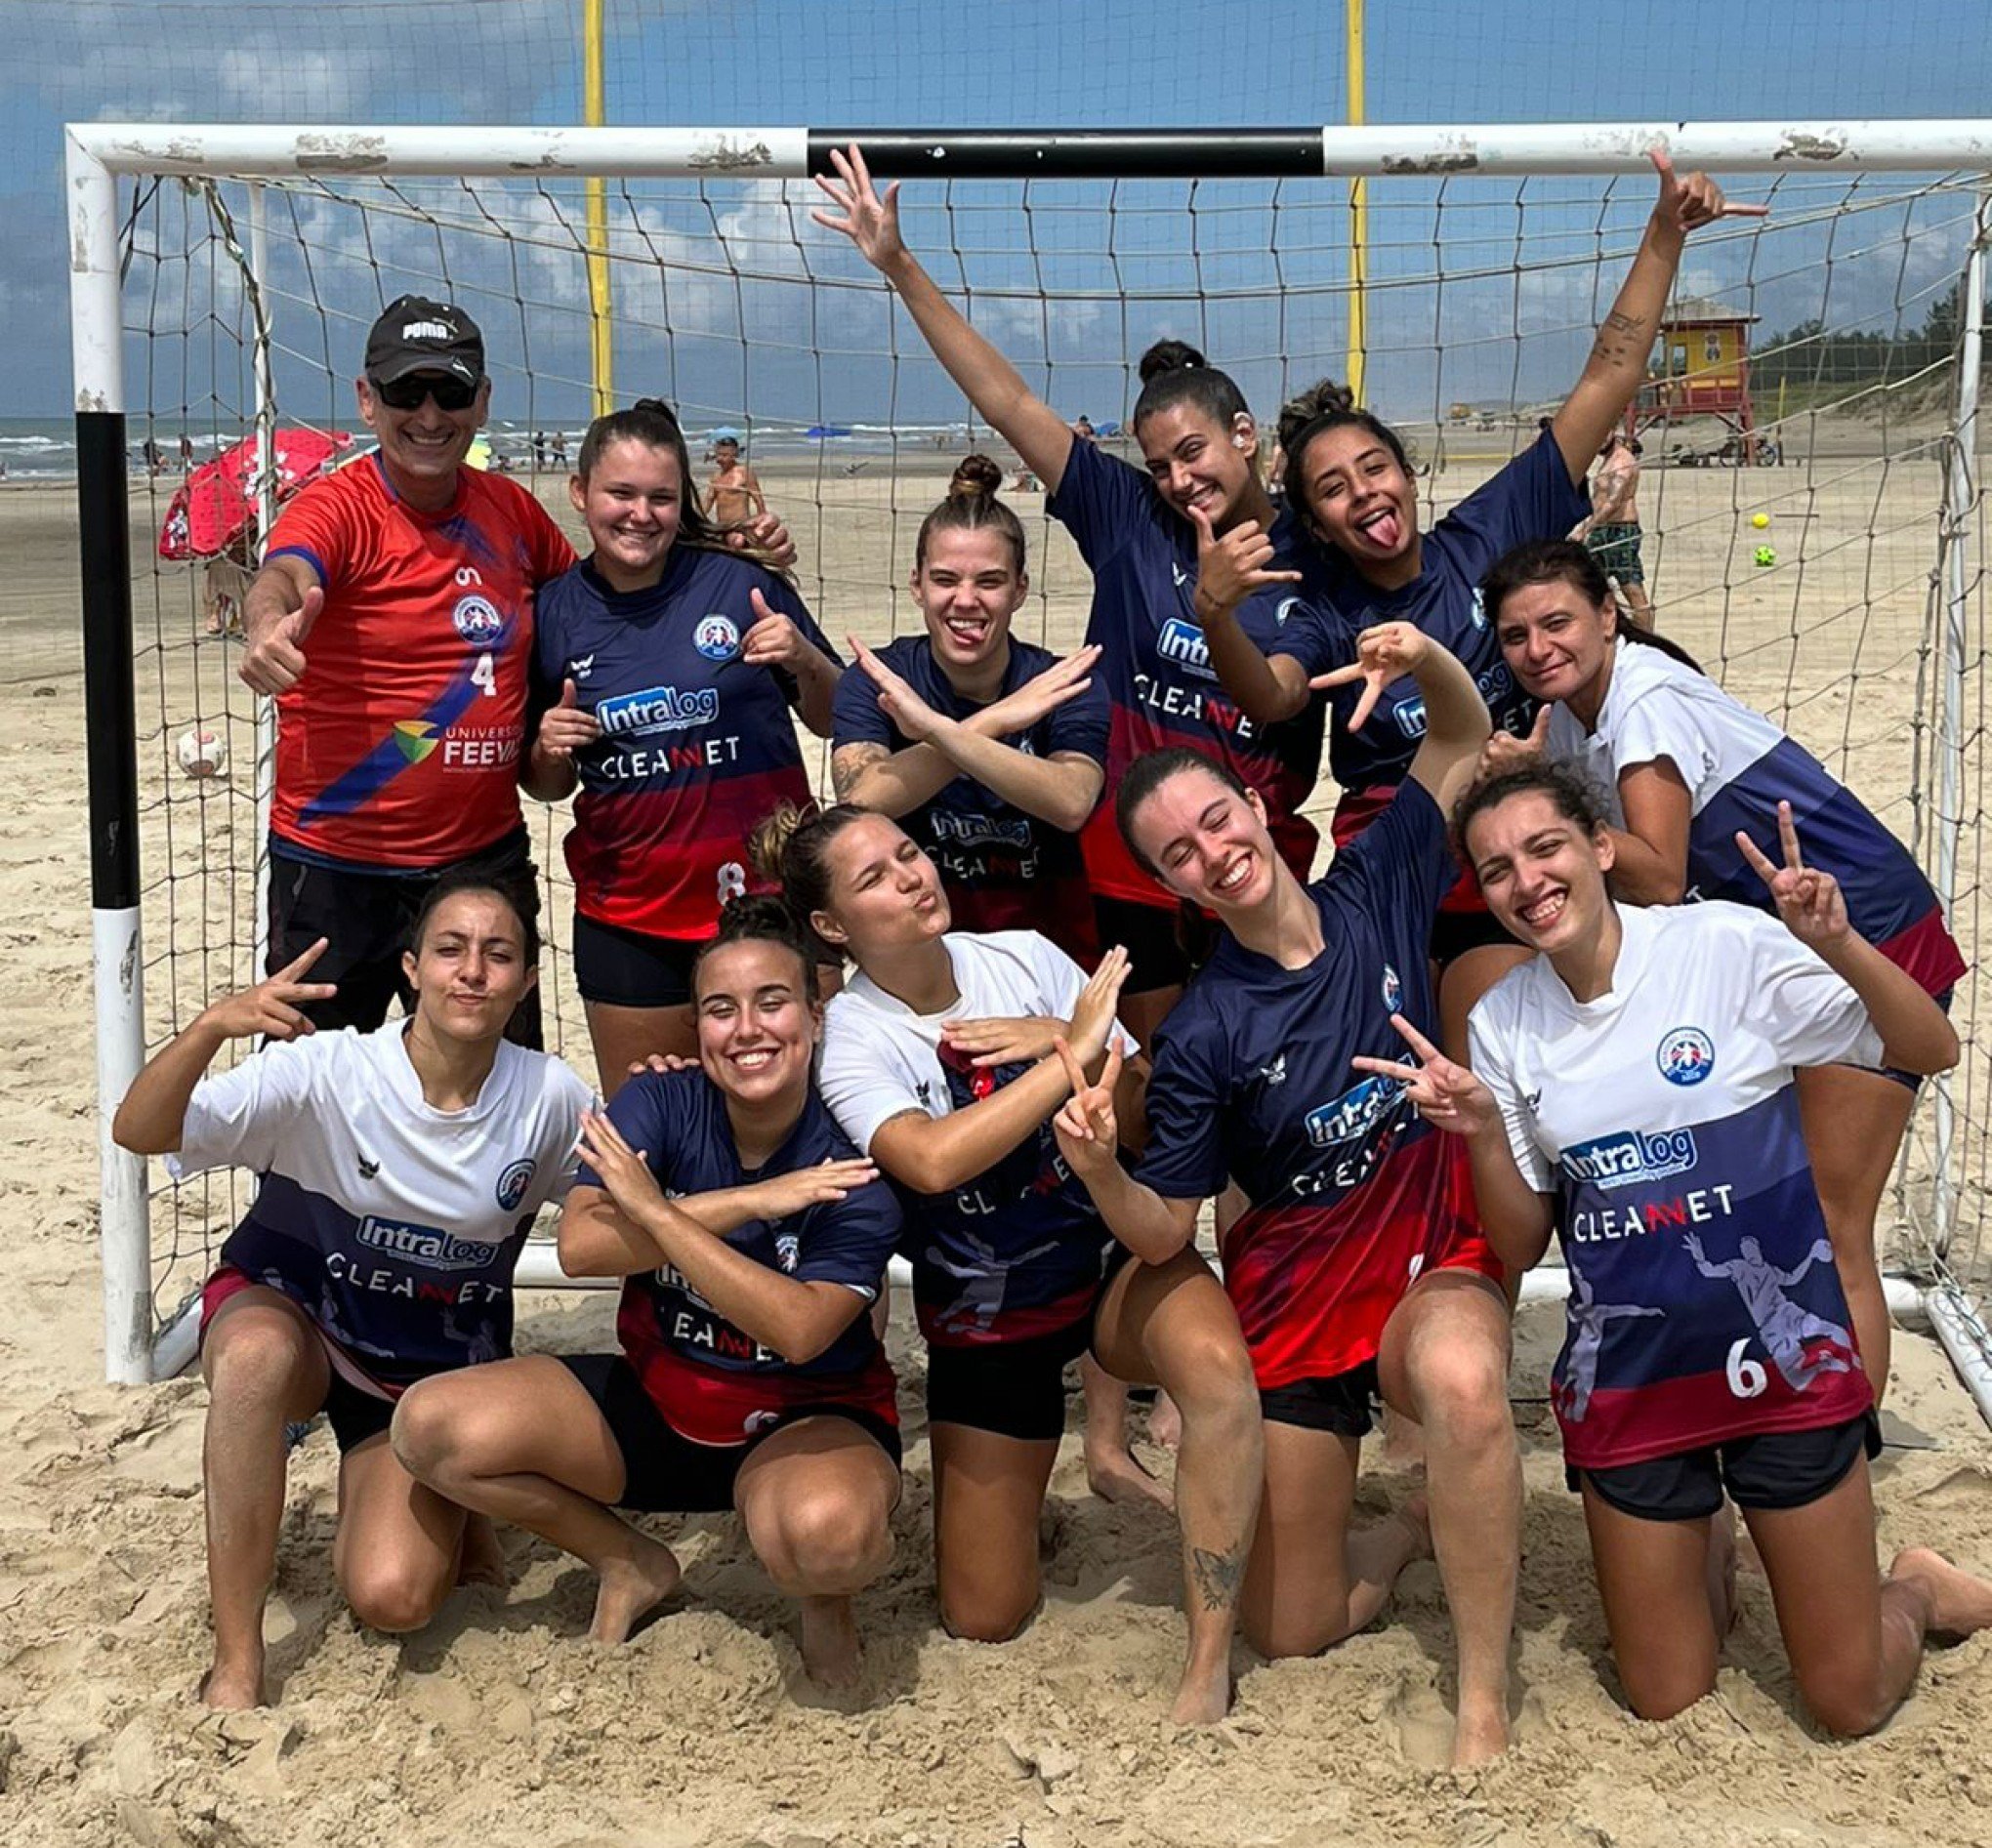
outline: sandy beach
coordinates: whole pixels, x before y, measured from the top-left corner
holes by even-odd
[[[731,1518],[654,1521],[686,1562],[687,1603],[614,1653],[581,1641],[593,1588],[583,1569],[517,1532],[506,1535],[512,1588],[460,1591],[428,1632],[396,1640],[358,1629],[330,1582],[336,1451],[322,1424],[297,1450],[270,1625],[274,1707],[219,1717],[190,1698],[207,1648],[198,1465],[205,1393],[194,1378],[133,1390],[102,1384],[86,797],[73,504],[63,488],[0,491],[0,762],[13,797],[0,820],[0,996],[15,1026],[0,1053],[0,1130],[12,1147],[0,1281],[15,1307],[0,1335],[0,1829],[10,1848],[106,1843],[226,1848],[271,1842],[648,1848],[1119,1848],[1452,1842],[1520,1848],[1992,1843],[1992,1636],[1930,1655],[1912,1699],[1879,1739],[1831,1745],[1799,1715],[1764,1578],[1745,1564],[1742,1616],[1715,1696],[1664,1725],[1635,1723],[1617,1698],[1577,1499],[1565,1492],[1546,1387],[1560,1313],[1524,1310],[1512,1381],[1527,1477],[1514,1751],[1479,1774],[1447,1772],[1452,1638],[1433,1566],[1411,1567],[1384,1622],[1319,1660],[1267,1665],[1239,1645],[1234,1716],[1210,1733],[1179,1732],[1165,1718],[1180,1644],[1176,1528],[1163,1512],[1092,1499],[1069,1435],[1044,1521],[1047,1607],[1023,1638],[1000,1649],[949,1640],[937,1626],[928,1536],[932,1500],[917,1351],[903,1303],[893,1331],[908,1449],[893,1572],[858,1603],[868,1662],[856,1694],[826,1700],[802,1677],[790,1606],[766,1582]],[[1742,696],[1784,720],[1906,839],[1917,829],[1911,767],[1930,748],[1924,718],[1937,463],[1898,454],[1771,470],[1654,472],[1640,490],[1663,626]],[[156,1037],[248,969],[254,912],[254,718],[228,644],[201,641],[198,572],[150,559],[162,504],[137,483],[132,513],[149,1022]],[[905,586],[915,529],[954,458],[768,474],[769,496],[796,531],[800,586],[832,637],[886,637],[918,620]],[[1877,1489],[1882,1555],[1914,1540],[1992,1572],[1992,1438],[1931,1340],[1900,1335]],[[1033,588],[1018,632],[1068,646],[1084,625],[1088,574],[1028,490],[1016,497],[1033,540]],[[161,1301],[191,1290],[237,1203],[228,1183],[156,1213]],[[570,1351],[612,1343],[608,1293],[530,1294],[520,1297],[520,1347]],[[226,729],[230,774],[197,785],[170,765],[174,740],[196,720]],[[546,975],[555,1020],[585,1070],[587,1046],[558,953]],[[1361,1500],[1378,1512],[1415,1486],[1371,1445]],[[1449,467],[1435,483],[1440,510],[1490,472],[1488,457]],[[541,866],[558,868],[561,816],[540,815]],[[1958,997],[1960,1025],[1976,1022],[1977,977]],[[564,491],[541,491],[571,532]]]

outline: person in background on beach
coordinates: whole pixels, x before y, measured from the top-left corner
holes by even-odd
[[[722,436],[713,443],[714,470],[706,485],[706,510],[708,516],[723,526],[737,523],[767,513],[767,503],[759,478],[741,457],[737,438]]]
[[[541,801],[560,801],[580,786],[564,849],[574,887],[573,965],[605,1095],[613,1096],[632,1064],[653,1053],[692,1056],[698,1044],[689,975],[701,944],[713,936],[726,902],[749,890],[749,833],[781,802],[807,801],[809,788],[790,713],[827,738],[840,663],[796,592],[760,554],[737,554],[696,501],[686,441],[674,411],[660,399],[645,399],[590,425],[568,491],[593,543],[589,557],[541,590],[531,671],[538,718],[522,781]]]
[[[1514,1270],[1536,1264],[1556,1232],[1572,1276],[1571,1327],[1551,1386],[1571,1488],[1581,1495],[1618,1678],[1636,1715],[1665,1719],[1711,1693],[1736,1610],[1733,1524],[1724,1497],[1740,1507],[1762,1562],[1801,1700],[1822,1728],[1846,1738],[1883,1726],[1914,1681],[1926,1641],[1992,1627],[1992,1586],[1921,1546],[1897,1552],[1885,1580],[1878,1569],[1869,1460],[1881,1449],[1870,1385],[1857,1357],[1792,1089],[1795,1070],[1848,1059],[1933,1074],[1957,1062],[1959,1040],[1930,995],[1852,928],[1837,881],[1805,859],[1789,804],[1778,814],[1779,865],[1740,834],[1734,845],[1767,888],[1776,916],[1723,901],[1644,909],[1611,900],[1616,839],[1585,784],[1560,767],[1535,763],[1479,784],[1459,802],[1454,825],[1494,913],[1534,954],[1479,1001],[1470,1021],[1471,1071],[1449,1059],[1408,1021],[1400,1030],[1419,1065],[1364,1058],[1356,1066],[1395,1086],[1469,1157],[1486,1235]]]
[[[564,431],[556,431],[553,435],[550,460],[554,468],[564,468],[568,466],[568,451]]]
[[[682,1572],[672,1551],[611,1511],[739,1512],[751,1546],[780,1589],[801,1602],[803,1663],[817,1682],[845,1686],[859,1672],[858,1636],[851,1600],[890,1566],[901,1457],[894,1381],[871,1316],[900,1221],[892,1192],[842,1135],[811,1086],[810,1065],[821,1028],[813,957],[780,900],[753,896],[730,903],[690,971],[697,1017],[697,1065],[634,1077],[605,1111],[585,1117],[580,1173],[560,1223],[560,1259],[567,1275],[623,1278],[619,1353],[527,1357],[413,1389],[396,1412],[392,1439],[407,1469],[438,1495],[521,1526],[586,1562],[599,1577],[591,1638],[617,1644],[678,1588]]]
[[[406,296],[390,305],[371,328],[356,392],[359,415],[378,437],[378,452],[305,486],[277,514],[265,560],[244,596],[245,648],[238,672],[249,687],[277,699],[277,748],[271,814],[268,969],[283,967],[322,935],[329,942],[317,972],[338,991],[306,1007],[315,1025],[377,1027],[394,1000],[411,1005],[399,956],[412,919],[440,873],[466,869],[512,887],[528,922],[537,921],[538,889],[517,786],[525,759],[534,589],[572,567],[574,552],[531,493],[507,477],[467,468],[464,460],[488,412],[491,390],[481,333],[459,307]],[[539,996],[529,988],[511,1021],[515,1039],[539,1045]],[[785,532],[762,532],[776,556],[792,556]]]
[[[1312,795],[1321,752],[1322,702],[1299,703],[1281,725],[1262,726],[1224,693],[1226,657],[1242,651],[1264,668],[1267,649],[1283,657],[1298,685],[1334,663],[1330,635],[1296,595],[1303,553],[1321,559],[1290,517],[1277,516],[1254,466],[1261,435],[1234,383],[1182,342],[1162,341],[1141,357],[1142,390],[1131,423],[1144,465],[1133,467],[1087,440],[1028,389],[1013,365],[947,302],[900,238],[896,183],[878,194],[858,148],[831,152],[837,175],[816,182],[836,210],[813,212],[815,222],[844,234],[888,280],[948,374],[1051,493],[1046,509],[1070,530],[1095,579],[1086,641],[1101,650],[1098,671],[1110,704],[1105,782],[1112,788],[1143,753],[1183,744],[1212,753],[1264,795],[1283,855],[1305,878],[1319,839],[1300,810]],[[1126,945],[1132,965],[1122,1010],[1136,1036],[1146,1039],[1181,993],[1191,964],[1178,937],[1179,904],[1132,859],[1102,807],[1080,836],[1100,941]],[[1255,587],[1234,608],[1209,615],[1192,601],[1203,554],[1216,552],[1234,559],[1238,579]]]
[[[175,1179],[232,1165],[254,1170],[261,1184],[202,1293],[201,1368],[210,1392],[202,1461],[215,1657],[199,1687],[210,1706],[246,1708],[266,1702],[263,1620],[284,1509],[287,1424],[327,1413],[341,1456],[332,1573],[360,1622],[392,1633],[422,1628],[460,1581],[503,1581],[503,1558],[488,1522],[413,1482],[386,1441],[396,1399],[415,1379],[502,1358],[512,1346],[512,1272],[538,1209],[565,1193],[590,1091],[559,1059],[504,1043],[506,1022],[537,980],[538,936],[508,891],[475,877],[435,883],[417,918],[402,961],[416,1002],[408,1021],[367,1032],[314,1033],[308,1008],[334,999],[321,939],[252,990],[214,1003],[145,1066],[111,1125],[120,1147],[165,1158]],[[228,1042],[263,1040],[264,1047],[218,1076],[206,1069]]]
[[[1082,412],[1071,427],[1073,435],[1078,440],[1091,442],[1097,440],[1097,432],[1089,417]]]
[[[1653,626],[1652,606],[1645,588],[1641,551],[1642,531],[1637,498],[1642,446],[1615,428],[1598,461],[1591,486],[1592,509],[1590,517],[1569,535],[1584,542],[1606,576],[1615,582],[1629,624],[1650,630]]]
[[[1770,901],[1738,836],[1768,843],[1776,832],[1780,804],[1789,804],[1804,832],[1812,865],[1834,876],[1856,931],[1907,973],[1945,1010],[1968,966],[1934,892],[1906,848],[1844,785],[1777,726],[1722,690],[1677,647],[1635,624],[1619,628],[1617,604],[1596,553],[1562,540],[1520,547],[1498,560],[1482,585],[1486,618],[1517,684],[1545,706],[1529,739],[1492,738],[1482,767],[1489,773],[1541,760],[1567,762],[1600,789],[1614,845],[1611,887],[1628,904],[1672,905],[1689,896],[1768,907]],[[1816,1188],[1877,1401],[1887,1389],[1891,1331],[1874,1241],[1881,1200],[1915,1106],[1919,1075],[1834,1062],[1809,1065],[1796,1075],[1796,1092]]]
[[[1285,504],[1304,519],[1316,560],[1327,573],[1326,603],[1337,664],[1353,658],[1356,633],[1379,622],[1408,621],[1423,629],[1466,665],[1488,702],[1496,729],[1526,736],[1536,705],[1515,684],[1479,605],[1478,581],[1497,556],[1523,540],[1560,538],[1591,513],[1584,475],[1643,383],[1655,334],[1690,230],[1728,215],[1763,214],[1763,207],[1731,206],[1705,174],[1678,178],[1664,153],[1653,152],[1659,191],[1630,270],[1569,395],[1533,443],[1428,530],[1420,530],[1415,478],[1401,438],[1343,386],[1323,380],[1282,408],[1278,433],[1285,459]],[[1347,686],[1334,702],[1329,750],[1331,773],[1341,792],[1332,826],[1337,846],[1347,846],[1383,809],[1406,774],[1422,734],[1419,688],[1407,678],[1389,689],[1374,721],[1357,730],[1347,722],[1358,695]],[[1431,951],[1440,972],[1441,1040],[1459,1056],[1471,1005],[1523,954],[1490,919],[1469,876],[1463,875],[1441,910]],[[1271,725],[1307,710],[1314,692],[1295,662],[1239,654],[1225,670],[1225,683],[1252,719]],[[1197,589],[1201,601],[1216,608],[1259,594],[1255,582],[1218,558]]]
[[[1108,720],[1104,691],[1090,678],[1099,651],[1085,646],[1061,659],[1012,635],[1012,619],[1029,592],[1024,528],[997,494],[1002,472],[991,459],[974,454],[959,464],[945,499],[926,515],[916,539],[911,591],[925,617],[925,632],[872,650],[851,637],[855,663],[839,681],[834,712],[832,773],[839,799],[894,818],[936,865],[956,926],[971,930],[1036,929],[1089,971],[1100,953],[1076,838],[1102,790]],[[1168,1504],[1168,1491],[1137,1463],[1127,1444],[1127,1389],[1081,1355],[1086,1391],[1085,1456],[1090,1485],[1109,1500],[1137,1494]],[[959,1021],[950,1026],[971,1037],[996,1023]]]
[[[1130,1261],[1062,1159],[1049,1121],[1076,1082],[1102,1086],[1138,1140],[1143,1065],[1114,1015],[1127,957],[1109,948],[1092,977],[1036,931],[956,932],[936,866],[892,820],[842,803],[811,817],[781,811],[756,842],[764,869],[778,867],[788,903],[826,943],[852,956],[858,974],[829,1005],[818,1077],[826,1102],[849,1137],[899,1189],[916,1308],[928,1348],[927,1406],[933,1451],[935,1568],[942,1621],[953,1635],[992,1643],[1012,1639],[1040,1604],[1039,1520],[1064,1424],[1063,1368],[1088,1350],[1115,1378],[1164,1385],[1182,1410],[1183,1433],[1176,1480],[1189,1649],[1170,1712],[1178,1724],[1213,1724],[1227,1712],[1238,1589],[1257,1516],[1262,1438],[1249,1360],[1230,1305],[1200,1256],[1186,1249],[1151,1263]]]
[[[1181,748],[1144,756],[1116,791],[1117,819],[1131,849],[1183,898],[1216,914],[1224,934],[1154,1041],[1145,1145],[1132,1172],[1113,1158],[1114,1113],[1100,1088],[1082,1090],[1058,1118],[1058,1145],[1119,1240],[1151,1266],[1190,1251],[1202,1203],[1231,1183],[1248,1195],[1249,1208],[1219,1235],[1224,1279],[1250,1350],[1265,1425],[1265,1498],[1240,1607],[1244,1636],[1268,1659],[1314,1654],[1360,1630],[1378,1616],[1404,1565],[1434,1550],[1458,1642],[1456,1766],[1478,1764],[1505,1749],[1523,1485],[1507,1390],[1511,1327],[1498,1262],[1479,1230],[1463,1151],[1417,1121],[1395,1082],[1352,1074],[1350,1061],[1395,1051],[1394,1014],[1432,1027],[1436,1004],[1425,948],[1452,869],[1444,812],[1472,777],[1490,725],[1484,704],[1461,664],[1409,623],[1365,631],[1356,662],[1331,678],[1364,681],[1358,726],[1385,686],[1408,674],[1426,697],[1428,723],[1409,774],[1377,821],[1313,884],[1302,885],[1272,842],[1263,799],[1211,758]],[[1361,1447],[1377,1399],[1422,1428],[1429,1495],[1357,1531],[1351,1525]]]

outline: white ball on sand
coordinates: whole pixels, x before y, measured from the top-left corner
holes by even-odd
[[[226,772],[228,761],[227,740],[220,732],[206,726],[197,726],[185,731],[178,740],[177,757],[183,771],[189,776],[199,778],[218,777]]]

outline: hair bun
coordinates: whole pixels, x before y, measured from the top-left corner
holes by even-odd
[[[1003,473],[998,464],[984,454],[970,454],[957,465],[947,490],[947,499],[951,501],[975,501],[984,499],[994,499],[1003,482]]]
[[[778,884],[782,877],[783,855],[789,842],[817,809],[814,801],[803,806],[784,801],[751,830],[747,842],[749,860],[763,878]]]
[[[1346,414],[1357,409],[1354,394],[1348,385],[1323,378],[1288,399],[1279,410],[1276,431],[1278,442],[1290,457],[1301,431],[1319,417]]]
[[[1180,340],[1166,339],[1155,343],[1142,354],[1139,364],[1139,378],[1144,386],[1156,377],[1172,372],[1204,367],[1208,362],[1199,350]]]

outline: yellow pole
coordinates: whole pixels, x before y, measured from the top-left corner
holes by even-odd
[[[591,322],[593,415],[602,417],[614,408],[612,374],[612,301],[605,180],[598,176],[585,181],[588,277]],[[591,127],[604,126],[604,0],[583,0],[584,62],[584,124]]]
[[[1356,404],[1365,402],[1366,343],[1367,220],[1366,178],[1356,176],[1349,185],[1349,291],[1348,320],[1347,383]],[[1354,127],[1365,122],[1364,0],[1345,0],[1348,123]]]

